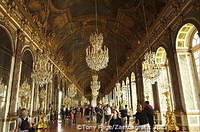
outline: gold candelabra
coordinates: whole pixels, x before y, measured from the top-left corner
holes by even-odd
[[[45,114],[41,114],[39,117],[39,122],[37,126],[38,129],[46,129],[47,128],[47,124],[45,120],[46,117]]]
[[[37,125],[37,128],[40,129],[46,129],[47,128],[47,124],[45,120],[46,120],[46,110],[45,109],[46,105],[45,107],[47,92],[45,91],[47,90],[43,88],[43,90],[42,88],[39,94],[41,103],[40,104],[40,112],[41,112],[39,116],[39,121]]]
[[[166,119],[166,130],[169,131],[178,131],[179,129],[180,128],[176,125],[175,121],[175,117],[174,113],[171,108],[169,96],[170,96],[170,92],[169,91],[162,93],[166,96],[167,110],[166,114],[164,115]]]
[[[28,110],[28,106],[29,100],[31,98],[29,98],[31,95],[31,88],[30,84],[29,84],[27,79],[26,79],[21,86],[19,90],[19,96],[21,100],[19,101],[21,101],[20,104],[22,108],[27,108]]]
[[[145,97],[148,102],[149,100],[149,95],[146,95]]]

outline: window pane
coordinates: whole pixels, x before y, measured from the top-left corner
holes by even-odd
[[[196,66],[196,68],[198,73],[198,77],[200,80],[200,51],[197,51],[193,53]]]
[[[192,47],[197,46],[195,45],[200,45],[200,39],[198,35],[198,33],[197,31],[194,35],[192,43]]]

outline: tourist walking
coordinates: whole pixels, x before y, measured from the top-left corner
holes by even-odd
[[[153,107],[149,104],[149,101],[145,101],[144,104],[144,110],[147,114],[148,120],[151,130],[151,132],[153,132],[154,126],[154,111]]]
[[[109,122],[110,127],[111,125],[110,131],[113,132],[121,132],[122,130],[122,121],[117,110],[114,110],[111,118]]]
[[[143,131],[148,132],[150,130],[148,120],[147,114],[144,110],[141,104],[139,104],[137,108],[137,111],[135,117],[136,130],[139,131]]]
[[[90,107],[88,105],[85,110],[85,116],[87,120],[87,122],[90,122]]]
[[[111,109],[112,108],[108,105],[107,104],[104,110],[105,110],[105,123],[108,123],[109,119],[110,120],[112,112]]]
[[[96,107],[95,111],[96,113],[96,119],[97,123],[102,123],[103,114],[103,110],[100,104]]]
[[[128,112],[126,108],[128,106],[126,105],[125,104],[124,108],[121,109],[120,112],[122,120],[123,126],[126,126],[127,124],[127,117],[128,113],[126,112]]]

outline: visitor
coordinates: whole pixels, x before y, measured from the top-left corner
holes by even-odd
[[[90,120],[90,109],[88,105],[85,110],[85,116],[87,120],[88,123]]]
[[[113,132],[121,132],[121,127],[122,129],[121,125],[122,127],[122,121],[117,110],[114,110],[112,114],[112,116],[109,122],[109,124],[111,127],[110,131]]]
[[[103,114],[103,110],[100,104],[96,107],[95,111],[96,113],[96,119],[97,123],[101,124],[102,122]]]
[[[73,125],[74,121],[74,113],[73,108],[70,108],[69,115],[69,125]]]
[[[81,119],[83,116],[84,111],[83,107],[80,107],[80,109]]]
[[[68,107],[66,107],[65,112],[66,119],[70,118],[69,117],[69,111],[70,111]]]
[[[15,131],[16,132],[30,132],[34,131],[32,127],[31,119],[28,115],[28,111],[24,108],[20,110],[22,111],[21,112],[19,118],[17,120]]]
[[[125,109],[127,113],[127,125],[129,125],[130,119],[130,111],[127,104],[126,106],[125,104]]]
[[[76,124],[77,112],[78,111],[77,108],[74,108],[73,111],[72,111],[74,116],[73,123]]]
[[[61,110],[61,114],[60,112],[61,116],[61,119],[64,120],[65,112],[64,113],[64,108],[62,106]]]
[[[58,112],[56,111],[54,111],[54,119],[57,120],[58,120]]]
[[[128,115],[127,111],[128,113],[127,109],[127,105],[125,105],[125,107],[120,110],[121,117],[122,121],[122,125],[125,126],[127,125],[127,115]]]
[[[151,130],[151,132],[153,132],[154,126],[154,111],[153,107],[149,104],[149,101],[145,101],[144,104],[144,110],[147,114],[148,120]]]
[[[55,115],[54,111],[51,111],[50,114],[50,119],[54,124],[54,122],[56,119],[55,120]]]
[[[17,111],[17,115],[20,115],[21,113],[21,109],[23,108],[19,107]]]
[[[105,123],[108,123],[109,119],[110,120],[112,112],[111,109],[112,108],[108,105],[106,105],[105,110]]]
[[[147,114],[144,110],[141,104],[139,104],[137,108],[137,111],[135,117],[135,124],[137,125],[136,130],[139,131],[143,131],[148,132],[150,130],[149,127],[148,119]]]

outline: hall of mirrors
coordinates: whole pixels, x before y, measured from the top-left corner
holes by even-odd
[[[52,0],[43,1],[37,0],[0,0],[0,132],[17,132],[21,129],[19,120],[24,110],[27,112],[27,117],[31,118],[31,124],[32,131],[59,132],[69,131],[71,132],[80,131],[75,127],[82,124],[95,125],[101,124],[107,126],[112,119],[115,112],[119,113],[119,118],[124,121],[122,110],[126,109],[128,121],[130,126],[137,126],[137,113],[140,105],[145,108],[144,103],[148,102],[150,107],[153,111],[153,115],[154,131],[183,131],[200,132],[200,9],[199,0],[166,1],[158,0],[147,1],[143,0],[115,0],[117,1],[103,0],[70,1]],[[110,119],[106,120],[109,106],[112,113]],[[98,110],[102,111],[102,118],[98,123]],[[87,108],[91,113],[87,115]],[[129,131],[134,132],[138,130],[134,129]]]

